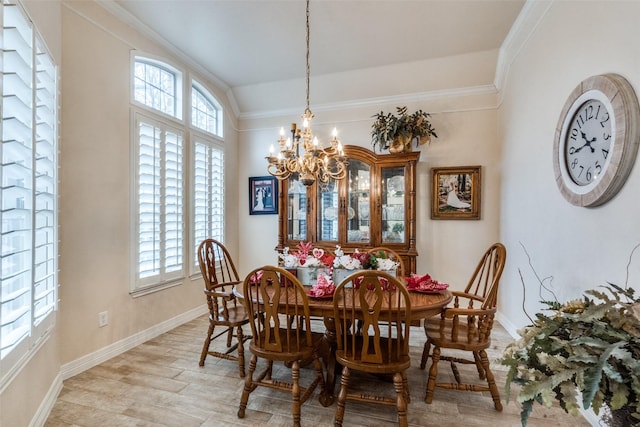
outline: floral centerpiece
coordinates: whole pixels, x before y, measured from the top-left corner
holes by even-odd
[[[597,415],[605,404],[608,410],[603,419],[609,426],[640,426],[640,410],[638,401],[640,397],[640,298],[634,297],[634,289],[608,284],[603,290],[587,290],[583,298],[561,304],[555,301],[543,301],[551,313],[547,315],[538,312],[532,324],[519,331],[521,338],[507,346],[500,361],[509,368],[506,383],[506,395],[509,396],[511,382],[521,386],[517,399],[522,405],[521,420],[524,427],[535,403],[551,406],[555,398],[566,412],[575,415],[579,413],[580,402],[584,409],[592,408]]]
[[[334,283],[340,283],[343,279],[357,270],[366,269],[374,269],[387,271],[394,275],[399,263],[385,257],[383,253],[373,254],[356,250],[353,254],[345,254],[340,245],[336,245],[335,255],[331,255],[320,248],[313,248],[312,242],[300,242],[297,246],[295,251],[290,251],[289,247],[285,247],[279,257],[285,269],[297,269],[298,279],[305,285],[315,284],[320,274],[327,274],[332,278]]]
[[[290,253],[289,247],[285,247],[282,254],[278,255],[286,269],[296,270],[296,274],[298,278],[303,285],[311,285],[317,283],[319,275],[324,274],[331,277],[335,257],[327,253],[321,248],[313,248],[311,243],[300,242],[297,246],[295,251]]]

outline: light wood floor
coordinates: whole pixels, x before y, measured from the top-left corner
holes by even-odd
[[[45,425],[49,427],[66,426],[180,426],[291,426],[289,395],[259,387],[250,397],[245,419],[239,419],[236,414],[243,385],[235,362],[208,357],[204,367],[198,366],[201,347],[207,328],[208,317],[203,316],[65,381],[63,388]],[[409,422],[411,426],[520,427],[520,408],[515,400],[516,386],[507,405],[504,396],[505,367],[492,364],[503,399],[504,412],[495,412],[490,395],[471,392],[460,392],[437,389],[432,404],[423,403],[427,372],[419,369],[420,357],[424,340],[424,332],[419,327],[411,330],[413,364],[408,373],[412,396],[409,406]],[[395,410],[391,407],[347,402],[344,426],[386,426],[395,424]],[[559,408],[544,408],[537,404],[529,420],[528,426],[590,426],[585,419],[568,415]],[[326,408],[320,405],[316,394],[302,406],[302,423],[308,426],[333,426],[335,405]],[[492,361],[498,358],[505,346],[512,339],[499,324],[493,330],[493,347],[487,352]],[[361,378],[367,387],[384,387],[392,392],[392,384],[369,378]],[[439,380],[452,377],[450,367],[443,361],[439,366]],[[461,366],[461,375],[477,379],[477,374]],[[311,370],[303,369],[301,379],[311,378]],[[282,367],[279,372],[286,375],[289,371]]]

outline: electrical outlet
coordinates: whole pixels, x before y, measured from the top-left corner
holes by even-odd
[[[103,327],[108,325],[108,311],[103,311],[98,314],[99,326],[99,327]]]

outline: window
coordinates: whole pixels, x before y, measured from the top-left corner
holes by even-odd
[[[183,213],[184,209],[183,194],[183,136],[181,131],[142,115],[137,115],[136,120],[137,148],[137,222],[136,237],[138,235],[136,263],[138,270],[136,275],[137,281],[134,291],[150,285],[169,282],[183,278]]]
[[[0,248],[2,267],[0,274],[0,389],[9,376],[19,368],[19,363],[29,352],[35,350],[53,324],[57,298],[57,86],[56,66],[20,5],[4,0],[2,11],[2,130],[2,143],[0,150],[2,161],[0,172],[2,182],[0,218],[2,226]]]
[[[224,154],[222,150],[207,142],[195,140],[193,150],[194,165],[193,170],[194,177],[193,190],[193,222],[194,254],[196,254],[198,245],[206,238],[212,238],[224,242],[223,232],[224,224]],[[192,266],[197,269],[199,259],[195,255]]]
[[[216,105],[211,95],[201,85],[194,81],[192,85],[191,101],[192,107],[192,113],[191,122],[193,126],[206,132],[222,137],[222,111],[220,107]]]
[[[198,274],[196,248],[206,236],[223,241],[224,217],[224,145],[221,139],[223,110],[205,86],[191,79],[189,119],[181,120],[182,74],[176,68],[159,60],[133,55],[132,85],[133,121],[135,125],[133,134],[135,167],[133,173],[136,178],[133,189],[135,212],[133,236],[135,251],[132,294],[141,295],[179,283],[188,273]],[[191,180],[187,191],[185,173],[188,169]]]
[[[137,57],[135,61],[134,70],[134,100],[148,107],[179,119],[181,118],[181,73],[166,64],[147,58],[141,58]]]

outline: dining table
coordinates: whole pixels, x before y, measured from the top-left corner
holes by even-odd
[[[319,355],[322,359],[326,369],[325,382],[325,388],[318,399],[323,406],[330,406],[334,400],[334,392],[337,369],[335,353],[337,347],[336,330],[333,301],[332,297],[323,297],[319,298],[308,296],[308,304],[310,316],[324,320],[325,331],[318,349]],[[412,324],[418,324],[422,320],[439,314],[442,310],[452,299],[452,294],[447,290],[436,292],[422,292],[409,290],[411,308],[410,311]],[[236,286],[234,292],[239,299],[243,300],[242,290]],[[309,291],[313,286],[304,286]]]

